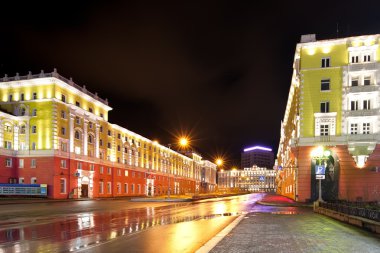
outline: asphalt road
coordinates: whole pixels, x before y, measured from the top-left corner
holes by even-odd
[[[224,198],[174,204],[170,203],[138,203],[125,200],[95,200],[64,202],[5,205],[0,206],[0,252],[71,252],[75,251],[88,252],[194,252],[236,218],[240,215],[247,213],[262,196],[262,193]]]

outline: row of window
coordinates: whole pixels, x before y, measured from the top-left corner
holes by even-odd
[[[351,135],[364,134],[371,134],[371,124],[367,122],[363,123],[362,122],[361,129],[359,129],[359,125],[358,123],[354,123],[350,124],[350,133]],[[329,130],[330,128],[328,124],[324,124],[320,125],[320,136],[326,136],[330,135]]]
[[[360,110],[358,109],[365,110],[370,110],[371,108],[371,100],[369,99],[364,99],[366,100],[362,100],[362,105],[363,106],[359,107],[359,101],[357,100],[352,100],[350,103],[350,110],[353,111]],[[323,113],[329,113],[330,111],[329,101],[322,101],[324,102],[320,102],[320,112]]]
[[[7,124],[5,124],[4,127],[4,132],[6,132],[11,133],[12,131],[12,126],[11,126]],[[24,125],[23,124],[20,128],[19,133],[21,134],[25,134],[26,132],[26,126]],[[37,127],[35,126],[31,126],[31,133],[37,133]]]
[[[65,103],[66,103],[66,96],[63,94],[61,94],[61,101]],[[77,107],[81,107],[81,105],[79,101],[76,101],[75,104]],[[88,110],[91,114],[92,113],[95,112],[92,110],[94,109],[89,107]],[[104,118],[104,114],[102,113],[100,113],[100,117]]]
[[[371,53],[365,53],[360,55],[358,54],[352,54],[350,58],[350,63],[365,63],[370,62],[373,60],[371,56]],[[329,57],[323,57],[321,60],[321,68],[326,68],[331,67],[331,58]]]
[[[5,159],[5,167],[12,167],[13,163],[13,158],[9,158],[9,157]],[[30,162],[30,168],[35,168],[37,167],[37,163],[36,159],[31,159]],[[25,164],[25,163],[24,159],[18,159],[19,161],[19,168],[24,168]]]
[[[7,149],[11,150],[12,148],[12,142],[10,141],[4,141],[4,148]],[[27,148],[24,142],[21,142],[20,145],[20,150],[27,150]],[[31,149],[32,150],[36,150],[37,148],[37,146],[35,142],[32,142]]]

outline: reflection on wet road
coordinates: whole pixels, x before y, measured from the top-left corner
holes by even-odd
[[[254,203],[263,197],[261,193],[240,196],[200,201],[189,203],[172,204],[162,203],[152,203],[138,204],[123,200],[81,201],[86,203],[71,202],[61,203],[14,205],[10,205],[18,211],[8,212],[2,207],[0,214],[0,253],[11,252],[65,252],[76,251],[94,247],[114,239],[135,234],[155,227],[202,220],[206,220],[228,216],[236,216],[249,212],[284,212],[284,209],[279,210],[275,207],[259,207]],[[289,207],[285,211],[290,213],[297,212],[294,208]],[[199,231],[194,231],[194,235],[199,236]]]

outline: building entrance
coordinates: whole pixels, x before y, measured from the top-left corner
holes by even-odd
[[[81,198],[88,198],[88,184],[82,184],[81,187]]]

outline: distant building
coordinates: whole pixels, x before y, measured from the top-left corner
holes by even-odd
[[[252,167],[239,170],[233,169],[235,170],[221,171],[218,172],[219,184],[218,183],[219,190],[232,191],[238,191],[261,192],[274,192],[276,191],[275,187],[276,171],[272,169],[268,169],[264,167],[251,166]]]
[[[200,189],[201,193],[214,192],[216,188],[216,177],[217,165],[207,160],[202,160],[201,175],[201,185],[200,183],[201,188]]]
[[[264,167],[270,169],[272,169],[274,164],[274,154],[270,148],[263,147],[259,146],[253,146],[255,147],[251,147],[244,149],[244,151],[241,155],[241,168],[250,168],[255,165],[259,167]]]

